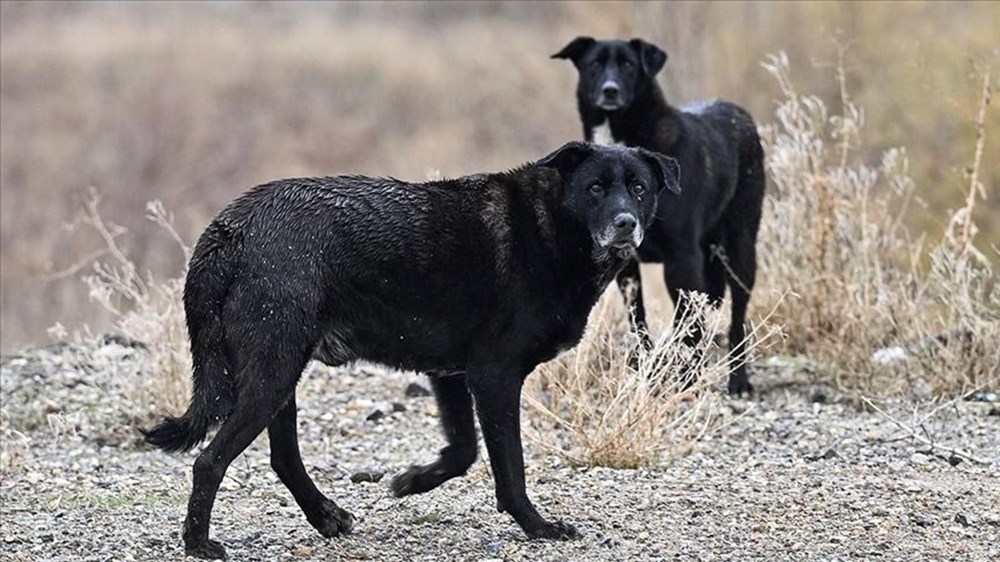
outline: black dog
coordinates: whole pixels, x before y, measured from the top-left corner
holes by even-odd
[[[752,391],[745,361],[745,316],[756,273],[755,245],[760,219],[765,183],[763,152],[752,116],[738,106],[724,101],[712,100],[677,109],[668,104],[654,78],[668,60],[665,51],[638,38],[630,41],[597,41],[589,37],[578,37],[552,57],[572,60],[579,72],[577,97],[585,138],[602,144],[618,143],[652,150],[675,157],[683,171],[681,202],[663,206],[637,254],[640,261],[665,263],[665,282],[676,305],[675,320],[688,314],[689,299],[685,291],[705,292],[714,306],[720,305],[728,281],[732,299],[732,317],[728,340],[735,360],[728,387],[730,394],[748,393]],[[645,344],[649,346],[637,260],[631,262],[622,271],[617,281],[630,304],[633,322]],[[684,338],[692,346],[703,337],[700,326]]]
[[[304,469],[297,442],[295,388],[304,367],[314,352],[333,365],[364,359],[395,367],[430,372],[448,444],[434,464],[412,467],[391,482],[396,496],[425,492],[466,471],[478,456],[472,406],[474,401],[495,477],[498,510],[509,512],[530,538],[569,538],[577,534],[571,525],[543,520],[526,495],[519,421],[519,399],[523,381],[536,365],[577,344],[596,299],[635,252],[658,204],[674,204],[658,191],[679,192],[677,163],[671,158],[640,149],[608,148],[573,142],[532,164],[508,172],[418,184],[360,177],[283,180],[253,188],[217,215],[195,246],[185,287],[184,302],[192,348],[194,392],[190,408],[181,418],[169,418],[145,435],[147,441],[168,451],[189,449],[204,439],[211,425],[222,427],[193,464],[193,487],[182,537],[188,554],[212,559],[225,556],[223,545],[209,539],[209,521],[214,498],[227,467],[266,427],[270,437],[272,466],[315,528],[327,538],[351,531],[354,518],[318,490]]]

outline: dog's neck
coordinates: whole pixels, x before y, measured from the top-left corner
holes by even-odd
[[[579,100],[579,109],[586,139],[597,144],[619,144],[649,148],[671,155],[679,134],[678,111],[667,102],[659,86],[654,83],[650,88],[637,96],[628,107],[620,110],[608,111],[595,107],[583,99]]]
[[[554,170],[532,166],[528,166],[503,174],[512,180],[508,185],[512,196],[504,218],[512,227],[512,244],[520,248],[522,253],[536,253],[545,257],[541,262],[552,264],[555,270],[570,272],[571,279],[559,279],[558,287],[573,287],[573,291],[594,291],[594,295],[601,294],[630,256],[621,255],[617,251],[598,248],[585,225],[570,215],[562,203],[562,181]],[[589,279],[591,284],[582,283],[582,279]]]

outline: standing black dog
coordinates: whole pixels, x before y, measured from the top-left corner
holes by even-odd
[[[498,510],[510,513],[529,537],[559,539],[577,535],[572,525],[544,520],[526,496],[518,404],[523,381],[536,365],[577,344],[596,299],[633,255],[658,205],[675,203],[659,191],[679,192],[677,161],[643,149],[605,148],[573,141],[535,163],[508,172],[418,184],[360,177],[283,180],[255,187],[227,207],[209,225],[195,247],[185,285],[184,302],[192,348],[194,393],[189,410],[180,418],[169,418],[146,434],[147,441],[169,451],[189,449],[204,439],[210,426],[222,426],[193,464],[193,486],[182,536],[188,554],[206,558],[225,557],[223,545],[208,538],[212,505],[227,466],[265,429],[269,431],[272,466],[315,528],[327,538],[350,532],[354,518],[319,491],[305,471],[297,445],[295,387],[306,364],[315,352],[332,365],[363,359],[405,369],[434,372],[432,379],[447,444],[435,463],[410,468],[391,482],[396,496],[425,492],[467,471],[477,456],[473,403],[478,414],[495,479]]]
[[[732,298],[732,315],[729,340],[735,362],[727,388],[732,395],[752,392],[745,362],[745,316],[756,273],[755,244],[760,220],[765,184],[763,152],[753,119],[746,111],[731,103],[716,100],[700,102],[678,110],[667,103],[655,77],[668,59],[665,51],[638,38],[630,41],[598,41],[589,37],[578,37],[551,57],[571,60],[579,71],[577,101],[586,139],[601,144],[618,143],[656,151],[676,158],[683,172],[681,202],[662,206],[637,255],[640,261],[665,263],[665,282],[676,305],[675,320],[688,314],[689,300],[684,291],[705,292],[713,305],[720,305],[728,281]],[[648,347],[638,261],[633,260],[622,271],[617,281],[630,304],[634,326]],[[702,338],[700,325],[684,339],[691,346]]]

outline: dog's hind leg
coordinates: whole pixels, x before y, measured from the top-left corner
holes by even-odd
[[[724,261],[725,255],[722,240],[713,238],[703,245],[703,250],[705,258],[704,273],[706,291],[709,303],[714,309],[721,306],[725,293],[727,275]]]
[[[648,331],[643,296],[639,262],[635,259],[631,259],[627,265],[620,271],[616,278],[617,284],[623,296],[629,316],[632,329],[637,335],[644,349],[648,350],[652,348],[652,342]]]
[[[477,446],[472,399],[466,384],[466,377],[463,373],[444,376],[431,373],[430,380],[439,409],[442,427],[447,443],[441,451],[437,460],[427,465],[414,466],[392,479],[391,488],[397,497],[425,492],[435,488],[449,479],[464,475],[477,458]]]
[[[268,427],[268,431],[271,450],[271,465],[281,481],[290,491],[311,525],[325,537],[333,537],[349,533],[353,526],[353,516],[338,506],[319,491],[305,470],[299,450],[297,432],[297,410],[294,392]]]
[[[731,323],[729,333],[729,342],[732,365],[728,386],[728,390],[731,395],[750,394],[752,390],[747,365],[746,316],[749,301],[755,281],[756,267],[756,259],[753,237],[744,232],[731,235],[727,245],[728,260],[732,270],[729,276],[730,291],[732,298]]]
[[[732,310],[729,341],[733,366],[728,383],[728,391],[730,395],[750,394],[753,389],[747,364],[746,313],[756,277],[756,256],[755,247],[761,214],[762,202],[765,181],[762,161],[758,160],[748,166],[741,179],[737,195],[726,218],[727,224],[725,244],[730,292],[732,297]]]
[[[246,385],[238,397],[233,413],[222,425],[210,443],[195,460],[193,466],[193,485],[183,532],[186,554],[201,558],[225,558],[225,551],[221,544],[208,538],[211,512],[219,486],[230,463],[251,444],[256,437],[267,427],[274,415],[294,390],[295,382],[305,363],[304,359],[293,365],[277,365],[272,362],[264,362],[274,367],[281,375],[255,373],[253,381],[260,384]],[[255,371],[266,369],[264,364],[254,363],[246,367]]]

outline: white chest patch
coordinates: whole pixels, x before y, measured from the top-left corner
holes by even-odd
[[[591,129],[591,137],[594,144],[606,146],[610,146],[620,144],[614,138],[609,124],[606,120],[599,125]]]

